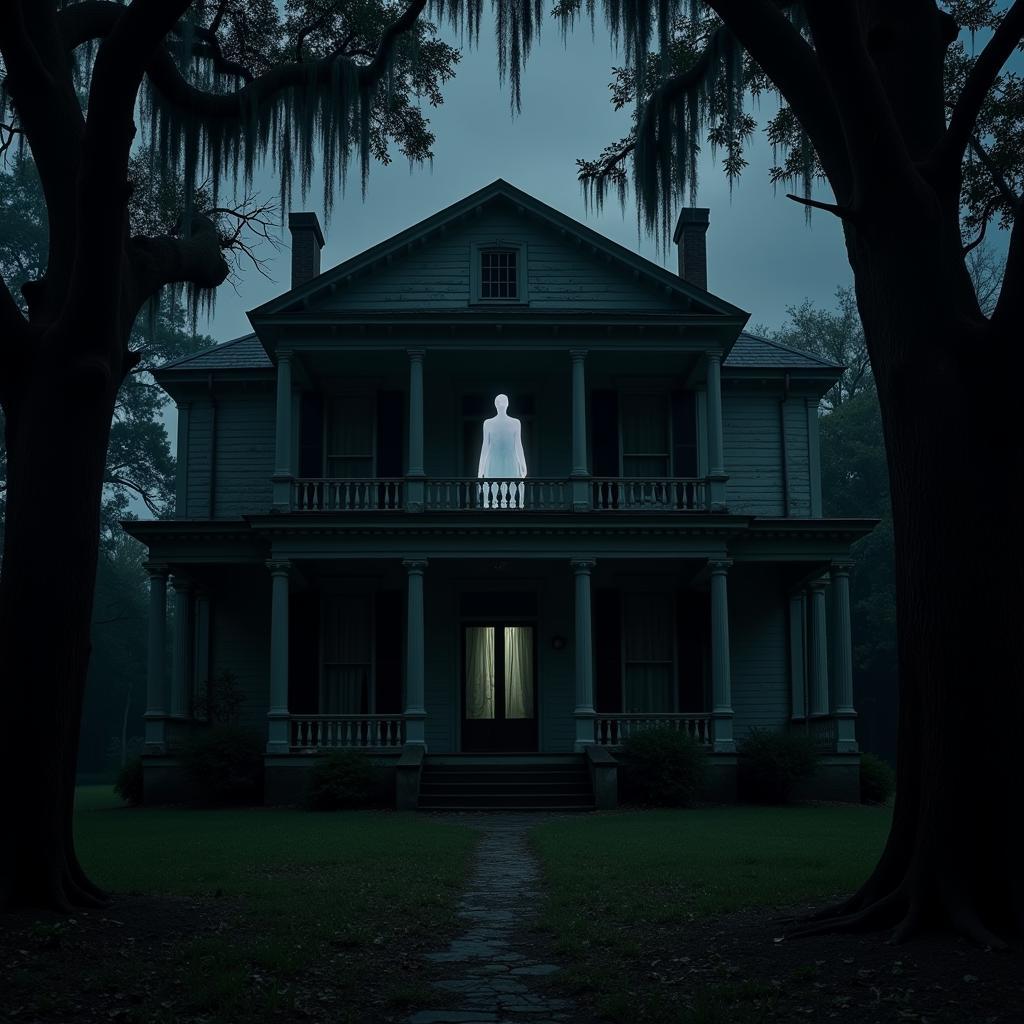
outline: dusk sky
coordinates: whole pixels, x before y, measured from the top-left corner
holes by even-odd
[[[625,135],[630,122],[627,111],[615,113],[608,99],[612,65],[623,63],[600,21],[592,39],[589,24],[578,27],[563,46],[558,24],[546,18],[542,37],[524,69],[522,114],[511,119],[508,88],[498,84],[493,33],[488,19],[477,48],[464,47],[456,78],[445,87],[446,104],[429,113],[436,137],[433,166],[409,167],[401,154],[389,168],[373,164],[365,202],[360,196],[357,172],[327,223],[323,216],[320,181],[315,181],[306,201],[293,197],[293,208],[317,211],[327,240],[322,262],[325,269],[394,234],[500,177],[644,256],[674,268],[674,250],[664,260],[651,239],[638,239],[632,199],[624,214],[613,199],[600,214],[587,211],[576,175],[575,158],[596,156],[604,145]],[[828,214],[815,214],[808,228],[802,208],[773,190],[766,175],[773,156],[762,136],[750,150],[750,165],[730,196],[727,181],[708,151],[703,153],[699,204],[712,210],[708,237],[710,290],[751,312],[751,322],[778,326],[785,318],[785,307],[808,296],[819,303],[830,304],[837,286],[852,281],[838,225]],[[214,318],[206,330],[220,342],[251,330],[244,313],[287,288],[290,256],[285,246],[276,254],[264,246],[273,282],[248,269],[235,292],[227,285],[219,291]],[[275,196],[278,185],[269,165],[257,184],[265,197]],[[761,104],[762,121],[771,114],[775,104],[767,97]]]

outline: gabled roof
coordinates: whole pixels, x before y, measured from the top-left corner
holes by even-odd
[[[685,298],[711,315],[747,318],[746,312],[630,250],[501,179],[494,182],[297,287],[290,290],[249,312],[250,319],[262,319],[273,314],[305,307],[317,294],[334,286],[383,259],[401,255],[407,247],[439,231],[485,205],[502,199],[546,222],[559,231],[589,245],[655,285]]]
[[[740,333],[723,364],[725,367],[746,368],[824,369],[841,371],[844,367],[837,363],[791,347],[744,331]]]
[[[724,361],[725,368],[828,369],[838,371],[842,369],[840,365],[830,361],[750,333],[742,332]],[[202,372],[226,369],[270,369],[273,365],[256,335],[251,333],[240,337],[171,361],[158,368],[156,374],[165,369],[184,370]]]

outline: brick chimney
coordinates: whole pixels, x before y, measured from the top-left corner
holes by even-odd
[[[686,207],[681,210],[673,236],[673,241],[678,247],[678,258],[679,276],[702,289],[707,290],[707,261],[706,234],[709,224],[709,209]]]
[[[292,288],[302,285],[320,274],[320,260],[324,239],[316,214],[311,212],[294,212],[289,214],[288,226],[292,237],[292,260],[291,283]]]

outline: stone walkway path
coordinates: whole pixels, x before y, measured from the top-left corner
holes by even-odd
[[[445,977],[431,984],[451,995],[447,1007],[418,1011],[408,1018],[408,1024],[561,1024],[578,1020],[573,1002],[548,995],[539,980],[560,970],[559,966],[538,960],[528,929],[539,903],[538,866],[527,844],[527,833],[543,816],[528,814],[453,816],[453,820],[485,831],[477,853],[475,870],[468,888],[458,904],[458,915],[466,921],[466,928],[443,951],[427,954],[426,959],[440,966]]]

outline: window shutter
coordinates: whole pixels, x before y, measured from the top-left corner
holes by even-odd
[[[379,714],[399,714],[404,710],[402,691],[403,624],[403,592],[395,590],[378,591],[375,597],[375,667],[376,709]]]
[[[673,475],[677,477],[697,477],[699,473],[697,434],[696,396],[694,391],[675,391],[672,395]]]
[[[295,591],[290,598],[289,621],[289,707],[295,714],[316,714],[319,710],[319,664],[320,596],[318,591]]]
[[[377,461],[376,476],[386,478],[395,478],[404,476],[403,449],[405,394],[399,391],[379,391],[377,397]]]
[[[315,478],[323,476],[323,396],[318,392],[303,392],[301,396],[300,413],[299,477]]]
[[[594,390],[591,394],[590,418],[591,425],[592,469],[594,477],[616,477],[620,476],[619,453],[619,414],[617,393],[612,390]]]
[[[595,686],[595,704],[599,714],[620,712],[622,708],[621,641],[619,593],[613,589],[598,589],[594,591],[593,621]]]

